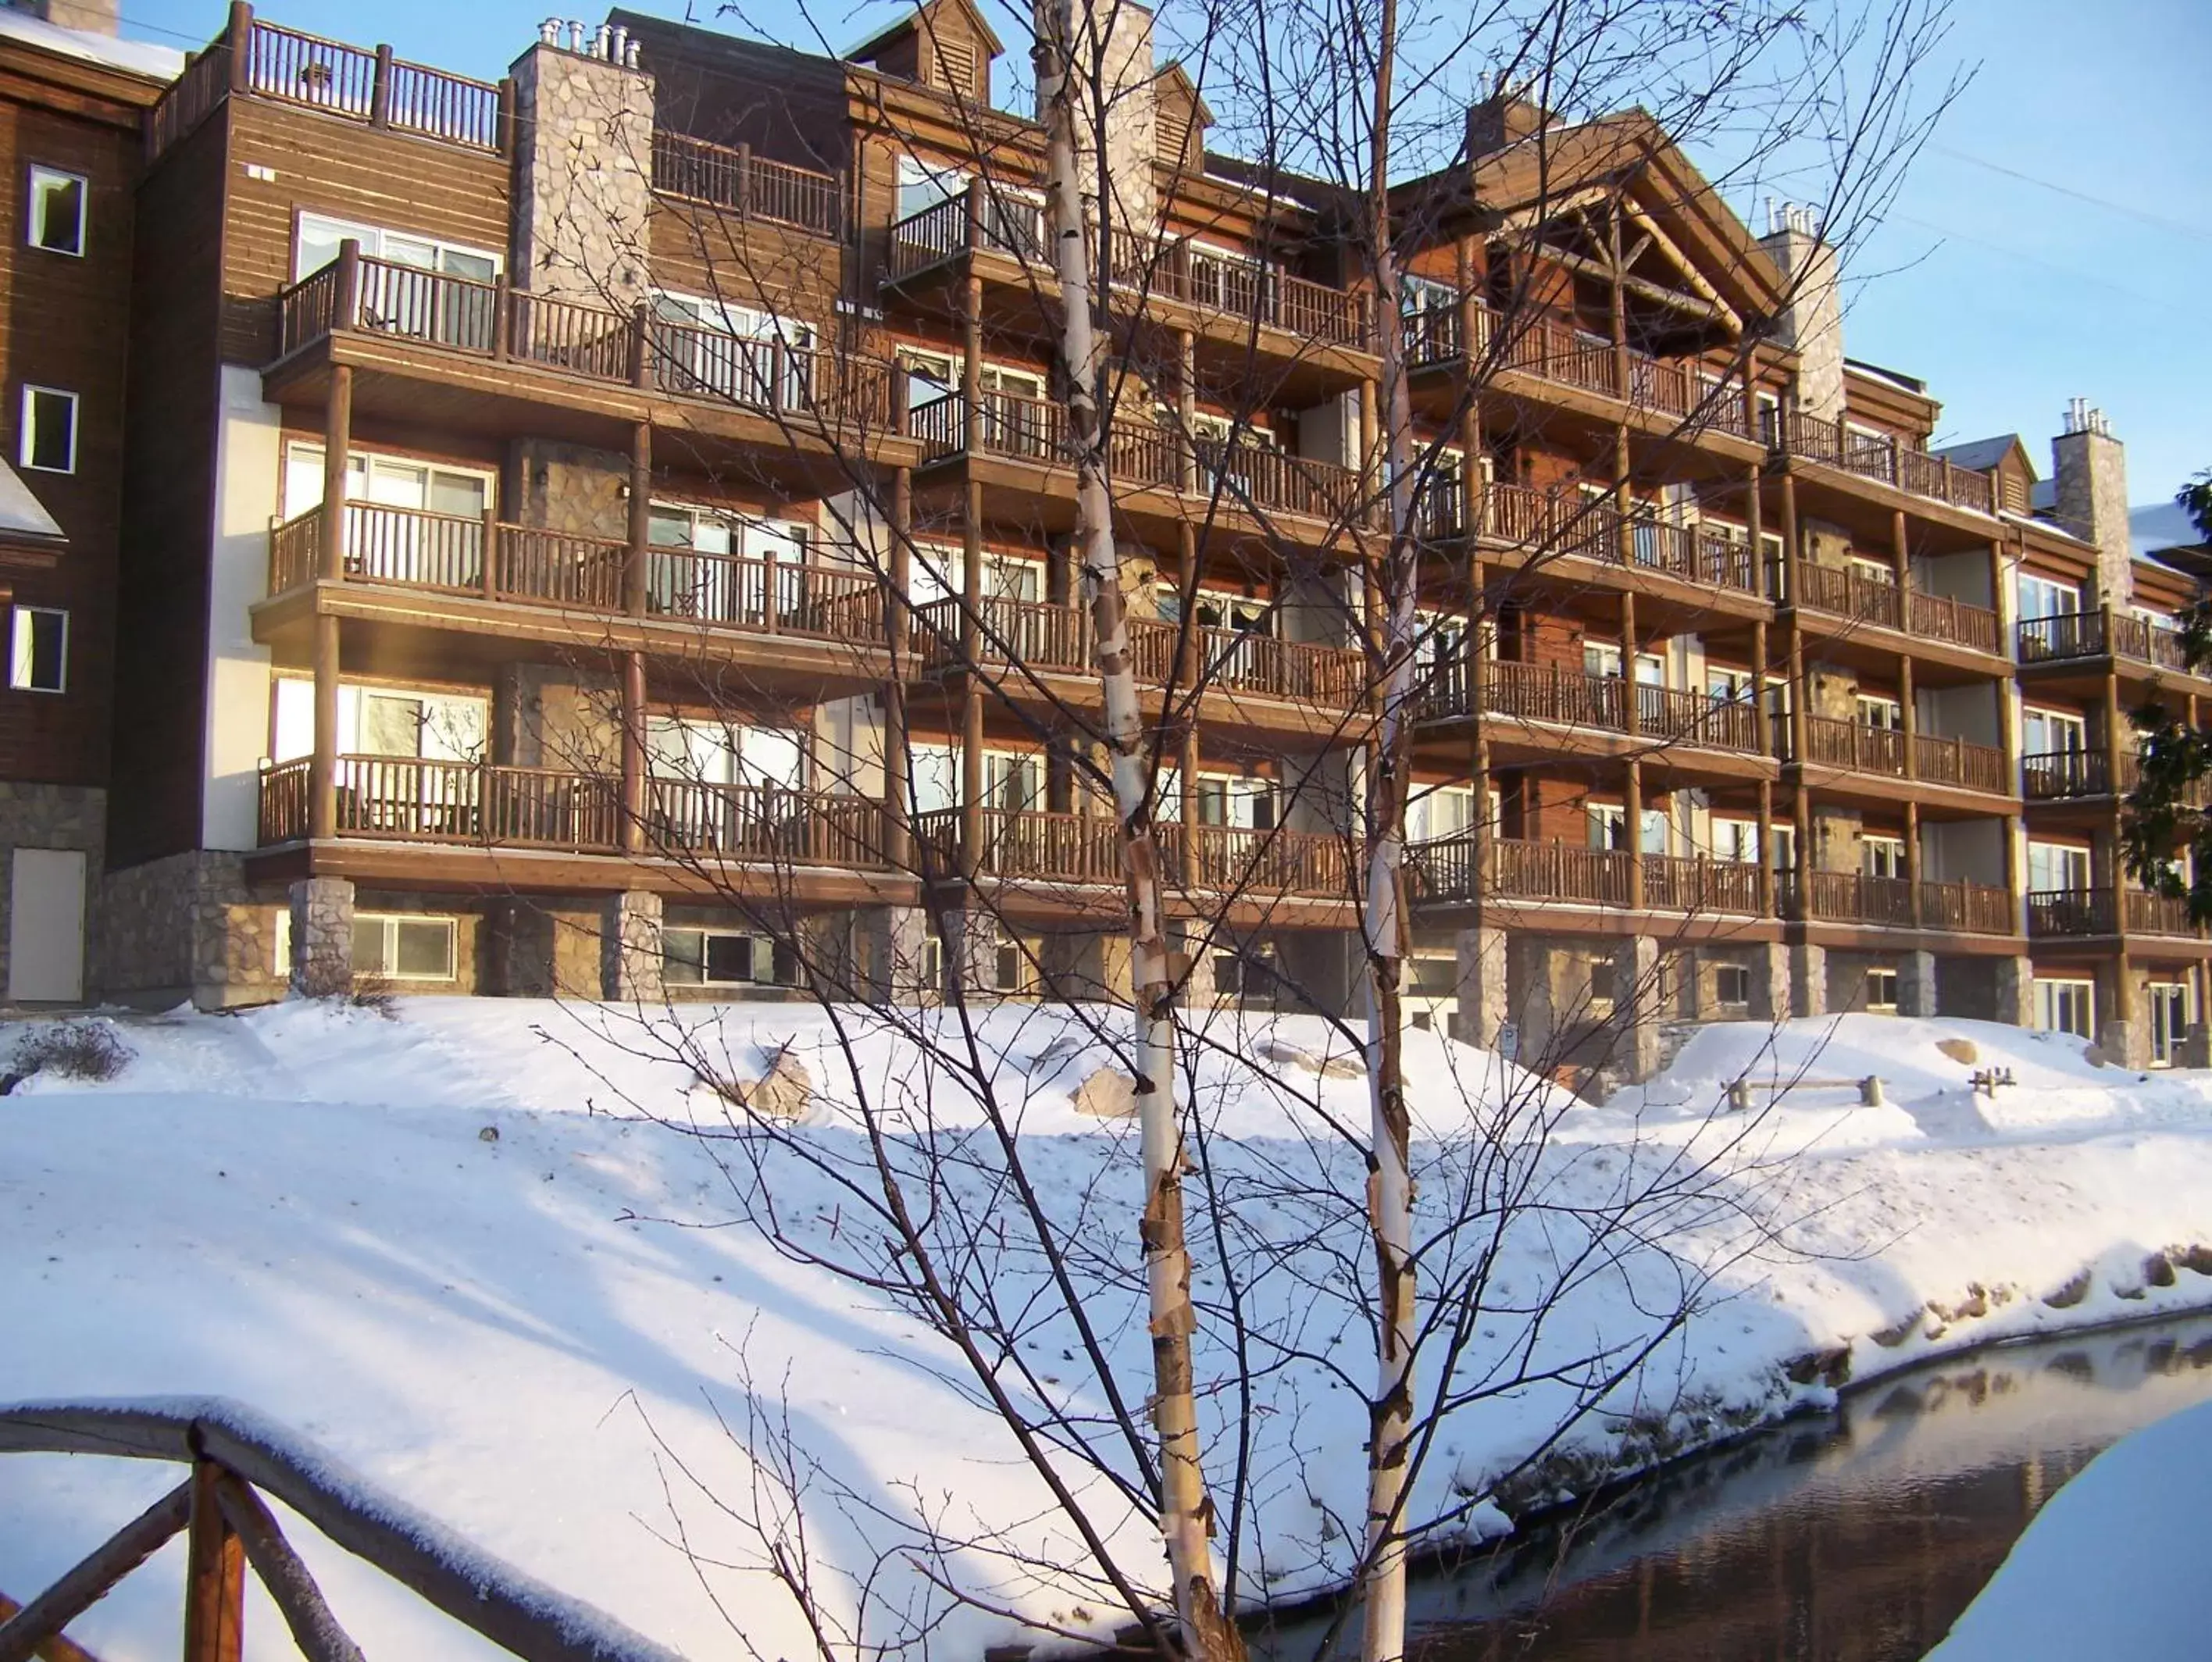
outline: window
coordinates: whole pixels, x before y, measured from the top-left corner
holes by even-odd
[[[2091,851],[2088,847],[2032,840],[2028,846],[2027,888],[2031,892],[2084,894],[2091,886]]]
[[[1212,954],[1212,978],[1215,994],[1253,999],[1272,998],[1277,985],[1273,947],[1261,945],[1245,952],[1224,950]]]
[[[1620,647],[1614,643],[1587,640],[1583,644],[1583,674],[1593,678],[1618,678],[1622,675],[1623,659]]]
[[[398,756],[474,763],[487,756],[488,701],[483,698],[406,688],[372,687],[342,682],[338,689],[338,749],[341,755]],[[275,684],[270,758],[279,761],[311,755],[313,746],[313,689],[311,679],[281,674]]]
[[[662,385],[680,391],[708,391],[747,403],[794,409],[810,408],[813,335],[810,325],[765,310],[734,305],[724,300],[656,290],[652,303],[656,325],[653,344],[653,363]],[[774,387],[775,344],[780,342],[787,351],[781,388]]]
[[[1902,707],[1899,701],[1884,696],[1861,694],[1856,699],[1856,718],[1861,727],[1886,731],[1902,731]]]
[[[795,979],[796,957],[766,936],[730,930],[672,928],[662,932],[664,981],[674,986],[723,986],[757,985],[787,985]]]
[[[1758,864],[1758,824],[1756,820],[1714,816],[1711,822],[1711,852],[1716,859],[1738,864]]]
[[[1625,850],[1627,846],[1626,809],[1615,804],[1591,804],[1585,806],[1588,846],[1597,850]]]
[[[1407,835],[1410,840],[1421,841],[1466,834],[1472,828],[1475,795],[1471,786],[1456,785],[1413,786],[1407,803]]]
[[[352,965],[355,974],[399,980],[452,981],[456,975],[457,921],[452,918],[407,916],[392,914],[356,913],[353,928]]]
[[[910,346],[901,346],[896,350],[895,363],[906,378],[906,403],[910,412],[948,397],[958,389],[960,379],[958,361],[950,355]]]
[[[497,276],[502,263],[498,252],[314,214],[301,214],[298,223],[294,279],[301,279],[337,259],[344,241],[356,240],[362,256],[424,270],[488,283]]]
[[[1893,586],[1896,579],[1895,568],[1887,562],[1854,555],[1849,559],[1848,568],[1852,577],[1861,582],[1884,586]]]
[[[1868,834],[1862,840],[1863,872],[1869,876],[1893,879],[1903,877],[1905,873],[1905,845],[1902,838],[1892,835]]]
[[[1778,447],[1782,441],[1781,407],[1779,396],[1774,392],[1761,389],[1754,391],[1753,397],[1758,436],[1771,447]]]
[[[2086,720],[2080,713],[2031,707],[2022,708],[2022,752],[2029,756],[2082,752],[2086,748]]]
[[[2150,1014],[2152,1059],[2155,1066],[2174,1066],[2189,1027],[2189,987],[2185,983],[2152,981],[2147,987]]]
[[[1751,978],[1748,967],[1741,964],[1722,964],[1716,967],[1714,982],[1714,998],[1718,1004],[1739,1006],[1747,1005],[1750,1000]]]
[[[1200,774],[1196,784],[1196,816],[1200,824],[1264,831],[1274,828],[1278,822],[1278,806],[1274,780],[1242,776],[1210,776]]]
[[[10,640],[10,687],[15,689],[58,694],[65,691],[69,614],[64,610],[17,605],[12,609]]]
[[[1869,1013],[1895,1014],[1898,1007],[1898,971],[1887,968],[1871,968],[1866,973],[1863,1008]]]
[[[764,620],[766,576],[757,568],[735,565],[726,555],[775,564],[775,619],[798,621],[805,616],[809,527],[714,510],[654,502],[649,517],[647,604],[653,615],[714,622],[760,624]]]
[[[2019,618],[2023,622],[2078,613],[2081,609],[2081,591],[2078,584],[2069,583],[2023,571],[2017,574],[2015,592]]]
[[[84,253],[88,204],[88,182],[82,177],[34,164],[29,170],[27,237],[31,246],[49,252],[76,257]]]
[[[2035,983],[2037,1026],[2044,1031],[2068,1033],[2087,1040],[2093,1035],[2094,1012],[2094,983],[2087,980],[2037,978]]]
[[[898,162],[896,219],[903,221],[946,202],[958,200],[965,195],[969,176],[956,167],[933,167],[912,156],[901,156]]]
[[[19,458],[21,466],[43,471],[73,474],[76,467],[78,396],[70,391],[26,384],[22,390]]]
[[[1708,695],[1714,704],[1751,703],[1754,698],[1753,679],[1750,671],[1721,667],[1709,664],[1707,671]]]

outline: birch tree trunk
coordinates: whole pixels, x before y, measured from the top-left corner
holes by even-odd
[[[1111,512],[1098,343],[1091,324],[1092,276],[1082,195],[1078,53],[1097,59],[1094,27],[1079,34],[1075,0],[1054,0],[1037,64],[1038,97],[1046,117],[1051,219],[1063,320],[1060,349],[1069,440],[1077,466],[1076,551],[1089,595],[1128,905],[1133,1010],[1133,1070],[1146,1192],[1139,1231],[1148,1282],[1154,1367],[1152,1417],[1159,1449],[1161,1520],[1174,1588],[1175,1617],[1186,1656],[1218,1662],[1243,1656],[1242,1635],[1226,1617],[1215,1587],[1211,1551],[1212,1510],[1203,1481],[1194,1400],[1191,1337],[1194,1326],[1181,1180],[1184,1156],[1176,1085],[1174,1007],[1176,974],[1167,941],[1158,852],[1153,831],[1150,752],[1129,645],[1126,601]],[[1103,247],[1111,205],[1102,182],[1100,240]]]
[[[1388,179],[1396,23],[1395,0],[1382,0],[1376,52],[1369,234],[1376,281],[1388,542],[1383,555],[1380,629],[1381,705],[1366,785],[1368,847],[1361,921],[1369,972],[1369,1068],[1371,1117],[1369,1210],[1377,1272],[1377,1374],[1371,1412],[1363,1662],[1399,1662],[1405,1648],[1407,1556],[1402,1531],[1407,1462],[1412,1430],[1416,1281],[1413,1259],[1409,1120],[1402,1058],[1402,992],[1407,945],[1402,863],[1409,782],[1419,559],[1412,462],[1410,397],[1405,372],[1400,277],[1392,239]]]

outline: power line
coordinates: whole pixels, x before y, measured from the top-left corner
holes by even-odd
[[[1932,145],[1929,148],[1945,156],[2136,221],[2193,240],[2212,241],[2212,233],[2204,227],[2149,212],[1942,145]]]
[[[2107,279],[2050,261],[2021,249],[1976,236],[1894,210],[1887,216],[1894,221],[1912,225],[1948,240],[1957,240],[2027,264],[2075,282],[2101,288],[2148,306],[2170,309],[2177,303],[2172,299],[2159,299],[2112,282]]]

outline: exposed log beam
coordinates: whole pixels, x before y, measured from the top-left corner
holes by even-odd
[[[85,1557],[0,1628],[0,1662],[27,1662],[48,1641],[186,1526],[191,1513],[191,1485],[188,1481],[172,1490]]]

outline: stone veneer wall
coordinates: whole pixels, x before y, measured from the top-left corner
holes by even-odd
[[[607,61],[539,44],[514,64],[519,144],[515,214],[517,280],[534,293],[627,309],[649,294],[647,220],[653,205],[649,174],[655,96],[650,77]]]
[[[94,985],[101,998],[145,1006],[167,1005],[186,999],[205,1010],[271,1001],[286,996],[287,985],[276,963],[280,913],[289,913],[289,894],[279,886],[252,889],[245,880],[241,854],[200,850],[112,872],[105,876],[92,956]]]
[[[82,852],[86,855],[85,966],[87,994],[98,996],[96,951],[102,907],[101,876],[105,840],[106,792],[100,788],[21,782],[0,782],[0,921],[11,917],[13,852],[18,847]],[[8,930],[0,926],[0,987],[6,986],[9,947]]]

